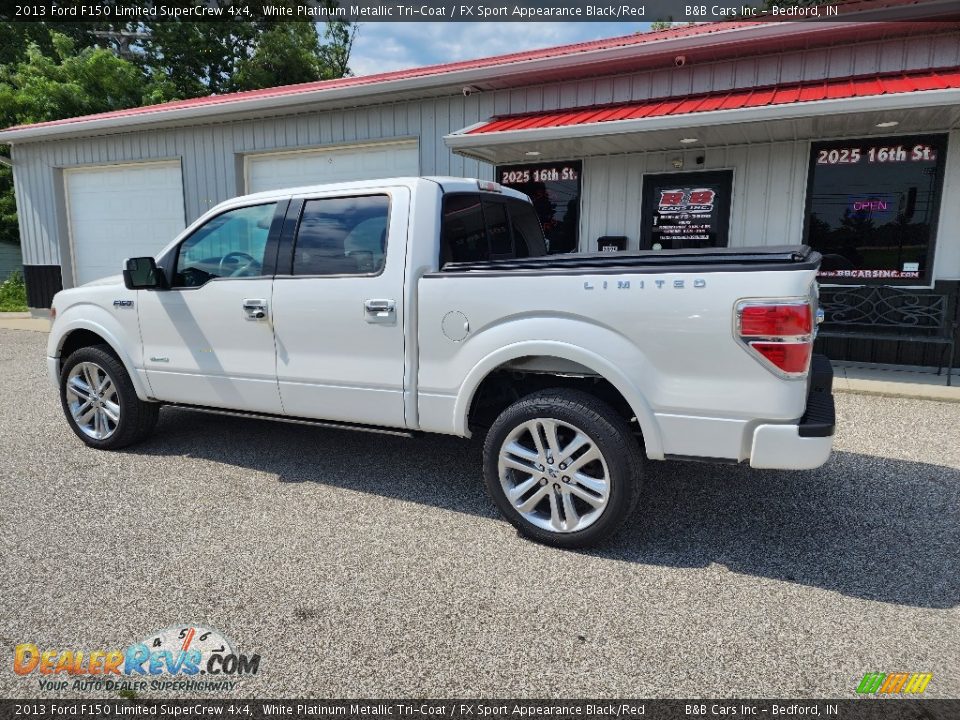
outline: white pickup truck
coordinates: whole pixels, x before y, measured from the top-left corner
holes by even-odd
[[[812,354],[817,312],[817,253],[801,246],[590,254],[548,255],[535,210],[526,196],[489,182],[457,178],[403,178],[272,191],[225,201],[192,224],[155,258],[130,258],[123,274],[56,294],[47,356],[50,376],[59,389],[67,421],[82,441],[95,448],[116,449],[140,441],[154,428],[161,405],[401,434],[437,433],[485,437],[483,471],[490,494],[512,524],[535,540],[570,548],[593,543],[618,528],[636,503],[646,462],[673,459],[745,462],[756,468],[810,469],[822,465],[830,454],[834,430],[831,369],[827,359]]]

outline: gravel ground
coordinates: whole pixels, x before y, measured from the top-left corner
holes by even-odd
[[[636,516],[615,540],[592,552],[564,552],[526,542],[496,515],[479,479],[479,450],[466,441],[444,438],[410,440],[165,410],[153,439],[127,452],[105,453],[88,449],[69,431],[45,374],[43,334],[0,330],[0,697],[41,696],[36,678],[12,673],[13,646],[26,641],[48,648],[120,649],[160,628],[192,621],[222,630],[243,652],[261,654],[260,672],[235,692],[250,696],[374,697],[581,696],[686,697],[849,697],[865,671],[932,671],[927,697],[960,697],[960,516],[960,404],[837,395],[840,426],[834,458],[820,471],[788,473],[696,464],[654,465]]]

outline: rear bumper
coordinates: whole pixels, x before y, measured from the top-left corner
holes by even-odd
[[[805,414],[796,425],[766,424],[758,426],[754,431],[750,459],[750,467],[772,469],[811,469],[819,467],[826,462],[832,449],[835,426],[835,412],[832,390],[833,371],[830,362],[825,356],[815,355],[812,362],[810,383]]]

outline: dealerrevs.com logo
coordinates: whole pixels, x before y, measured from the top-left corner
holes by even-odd
[[[239,654],[234,648],[234,644],[218,631],[194,624],[165,628],[122,650],[96,650],[69,648],[41,648],[32,642],[16,645],[14,659],[14,673],[23,676],[37,677],[41,690],[118,691],[209,691],[232,690],[238,685],[240,677],[255,675],[259,672],[260,654]]]

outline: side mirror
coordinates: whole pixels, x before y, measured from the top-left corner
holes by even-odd
[[[129,289],[149,289],[162,290],[168,288],[166,277],[162,270],[157,266],[154,257],[127,258],[123,274],[125,286]]]

